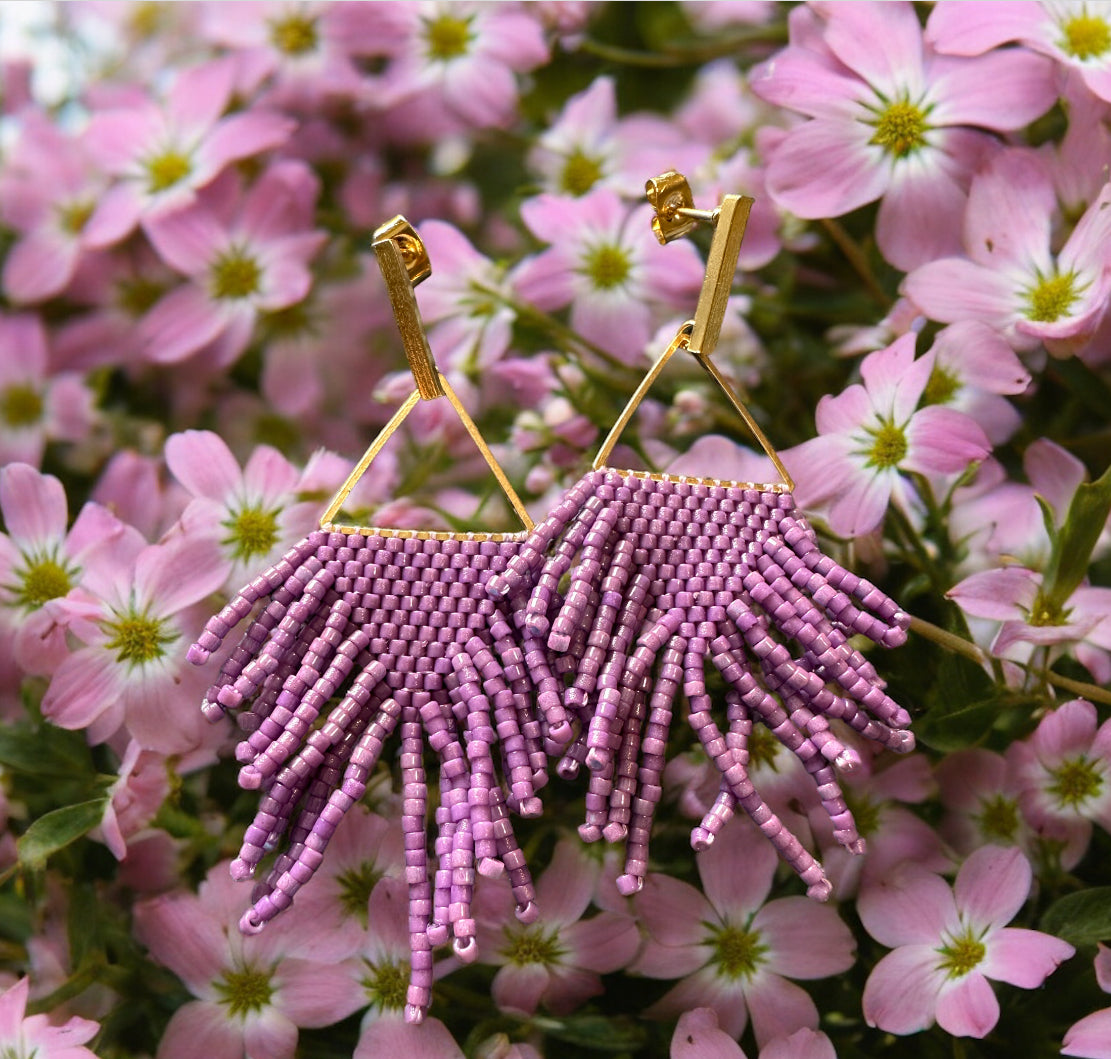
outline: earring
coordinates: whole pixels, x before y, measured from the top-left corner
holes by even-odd
[[[748,742],[754,723],[763,723],[805,766],[833,823],[837,841],[856,854],[865,849],[835,779],[834,767],[847,772],[859,766],[859,757],[831,731],[827,718],[836,716],[864,736],[902,753],[913,748],[909,714],[888,697],[874,668],[848,641],[856,632],[888,647],[904,642],[909,621],[892,599],[822,554],[813,530],[795,507],[790,476],[760,428],[712,361],[752,199],[729,194],[714,212],[696,210],[685,178],[673,171],[649,181],[646,190],[656,212],[652,227],[663,244],[707,220],[715,228],[696,316],[682,327],[629,400],[587,473],[486,588],[495,599],[527,598],[521,618],[525,629],[574,661],[563,702],[579,723],[579,734],[556,768],[563,775],[573,775],[584,760],[590,772],[581,837],[625,842],[625,870],[616,883],[623,894],[635,893],[644,883],[652,818],[658,800],[675,695],[682,686],[689,706],[689,722],[722,776],[718,797],[690,838],[695,849],[706,849],[739,805],[808,886],[808,896],[824,901],[832,890],[821,866],[764,802],[748,777]],[[642,398],[677,351],[687,350],[720,388],[757,439],[782,479],[776,484],[741,483],[607,468],[606,461]],[[726,685],[726,728],[713,716],[704,671],[707,660],[719,671]],[[571,578],[562,602],[554,590],[566,574]]]
[[[312,877],[340,820],[360,798],[388,739],[399,733],[412,959],[406,1018],[420,1022],[431,999],[433,948],[451,939],[456,957],[468,962],[477,956],[471,904],[475,875],[508,875],[522,922],[537,917],[533,880],[513,833],[510,812],[533,817],[542,810],[538,792],[547,781],[547,752],[567,744],[574,734],[562,704],[560,679],[547,646],[513,617],[526,603],[511,593],[497,601],[484,590],[489,578],[503,572],[535,527],[469,415],[433,361],[416,304],[414,285],[432,272],[424,246],[404,217],[378,228],[373,243],[417,387],[376,438],[321,517],[319,528],[238,593],[207,625],[188,657],[202,665],[240,622],[254,614],[201,706],[213,721],[233,709],[246,736],[236,749],[240,786],[265,792],[231,871],[236,878],[251,877],[267,852],[280,851],[239,926],[252,934],[291,903],[297,891]],[[346,526],[336,521],[350,492],[419,399],[448,398],[525,528],[523,533],[453,533]],[[438,758],[440,793],[431,865],[428,856],[426,743]]]

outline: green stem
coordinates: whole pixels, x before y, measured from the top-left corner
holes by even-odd
[[[921,572],[927,576],[931,585],[939,595],[944,595],[947,586],[942,585],[937,573],[936,566],[906,514],[896,503],[892,503],[888,509],[898,531],[903,544],[913,552]]]
[[[996,664],[997,660],[975,644],[924,619],[910,616],[910,631],[974,662],[979,665]],[[1111,692],[1097,685],[1071,679],[1046,668],[1015,663],[1019,667],[1048,684],[1092,701],[1111,705]]]
[[[926,620],[915,616],[910,616],[910,630],[950,651],[961,655],[980,665],[987,665],[991,660],[990,656],[977,645]]]
[[[528,319],[538,324],[566,346],[578,347],[588,351],[611,366],[627,372],[628,367],[614,355],[583,336],[548,313],[528,303],[520,302],[501,291],[476,283],[472,285],[475,291],[491,298],[510,308],[520,317]]]
[[[830,237],[844,255],[871,295],[885,311],[891,308],[892,299],[883,288],[874,274],[866,255],[859,245],[838,221],[828,218],[822,218],[820,223]]]
[[[781,44],[787,42],[786,26],[779,24],[775,25],[754,27],[746,31],[731,34],[728,38],[711,43],[686,46],[673,46],[664,51],[644,51],[613,45],[591,38],[584,39],[579,46],[579,50],[605,60],[626,65],[650,68],[671,68],[701,64],[721,58],[733,56],[740,48],[750,44]]]

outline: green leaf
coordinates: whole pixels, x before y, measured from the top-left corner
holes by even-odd
[[[69,779],[77,778],[83,773],[94,774],[95,770],[86,740],[80,733],[68,731],[49,724],[32,725],[22,724],[0,728],[0,765],[12,771],[30,773],[40,777],[60,776]]]
[[[1047,909],[1041,920],[1040,929],[1063,939],[1076,946],[1091,945],[1103,940],[1111,940],[1111,887],[1096,887],[1062,897]]]
[[[67,806],[48,813],[34,821],[24,834],[17,840],[17,849],[20,863],[29,868],[40,869],[51,855],[86,834],[101,822],[108,799],[103,797]]]
[[[1041,596],[1051,610],[1060,610],[1087,574],[1093,549],[1111,514],[1111,467],[1095,482],[1081,484],[1074,495],[1065,520],[1053,545],[1051,556],[1043,581]]]
[[[554,1038],[577,1047],[613,1053],[635,1051],[642,1047],[646,1039],[646,1030],[631,1018],[586,1014],[562,1019],[534,1018],[533,1023]]]

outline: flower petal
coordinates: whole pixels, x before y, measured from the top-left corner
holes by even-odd
[[[427,1018],[417,1026],[406,1023],[400,1013],[386,1012],[376,1019],[364,1021],[360,1038],[351,1059],[380,1059],[385,1056],[400,1057],[407,1059],[464,1059],[464,1054],[442,1022],[435,1018]]]
[[[888,188],[891,174],[881,148],[867,145],[868,127],[851,120],[816,119],[792,130],[774,152],[767,171],[767,190],[778,205],[802,218],[818,218],[838,216],[880,198]]]
[[[939,958],[934,944],[918,944],[899,947],[882,958],[873,969],[866,982],[862,999],[863,1013],[868,1024],[894,1034],[903,1035],[919,1032],[931,1026],[935,1020],[936,1002],[941,983],[936,967]]]
[[[549,985],[551,976],[547,968],[537,963],[521,965],[510,963],[501,967],[494,978],[491,987],[491,995],[500,1011],[528,1016],[534,1014],[545,991]]]
[[[174,363],[185,359],[217,338],[226,327],[226,318],[221,308],[212,301],[201,287],[191,283],[187,283],[170,291],[156,303],[139,324],[139,335],[145,348],[145,356],[153,362],[163,364]]]
[[[772,973],[759,972],[746,985],[746,997],[757,1042],[761,1047],[772,1038],[788,1035],[801,1028],[817,1029],[819,1019],[818,1012],[813,1000],[805,990],[784,978]]]
[[[939,1026],[952,1035],[982,1038],[994,1028],[999,1019],[999,1005],[991,985],[983,975],[975,970],[958,980],[944,984],[937,998],[936,1017]]]
[[[1066,1031],[1060,1054],[1068,1056],[1083,1057],[1083,1059],[1111,1059],[1111,1007],[1094,1012],[1082,1018]]]
[[[581,843],[564,840],[556,845],[549,865],[537,883],[537,901],[545,922],[560,926],[568,926],[578,922],[589,906],[597,881],[600,865],[584,853]]]
[[[758,909],[770,890],[778,859],[772,846],[750,827],[743,827],[739,821],[725,828],[711,846],[696,857],[704,894],[721,917],[742,921]]]
[[[569,950],[573,965],[598,973],[611,973],[626,966],[636,954],[640,944],[640,936],[633,917],[617,912],[603,912],[590,919],[577,921],[561,930],[559,937],[560,943]]]
[[[298,1027],[322,1027],[340,1021],[364,1005],[366,1001],[366,994],[359,981],[360,970],[365,968],[359,960],[346,960],[336,963],[325,963],[314,960],[285,958],[278,964],[273,980],[276,991],[275,1002]]]
[[[976,932],[1004,926],[1014,917],[1028,898],[1032,882],[1032,870],[1024,854],[1016,847],[985,846],[972,853],[961,866],[954,884],[954,899],[962,915]]]
[[[774,900],[763,907],[752,920],[751,929],[760,933],[761,941],[770,948],[764,958],[769,970],[791,978],[807,980],[826,977],[846,970],[854,961],[855,943],[851,932],[833,908],[817,904],[808,898],[799,896]]]
[[[977,967],[986,977],[1029,989],[1039,987],[1056,968],[1075,953],[1074,947],[1061,939],[1039,931],[1007,927],[992,933],[983,962]]]
[[[738,1043],[719,1028],[717,1014],[712,1008],[702,1007],[686,1012],[679,1019],[670,1044],[670,1059],[746,1059]]]
[[[716,918],[715,911],[705,896],[692,885],[659,873],[649,873],[641,890],[634,898],[634,908],[652,941],[662,946],[682,946],[699,944],[707,934],[703,922],[713,922]]]
[[[1041,575],[1022,567],[1009,567],[974,574],[963,580],[946,593],[947,597],[957,602],[961,609],[974,616],[1000,621],[1022,620],[1029,611],[1041,582]]]
[[[863,887],[857,901],[857,911],[865,928],[874,939],[889,947],[925,944],[938,946],[943,933],[958,927],[958,913],[950,886],[939,876],[911,866],[889,878],[874,881]]]
[[[1004,330],[1016,316],[1016,296],[1012,280],[1005,275],[966,259],[953,257],[933,261],[914,270],[902,283],[900,291],[931,319],[946,323],[969,319],[980,320],[998,330]]]
[[[1023,127],[1042,115],[1057,101],[1053,62],[1020,48],[985,54],[973,61],[960,58],[935,57],[929,66],[931,97],[936,103],[930,118],[940,124],[972,126],[999,131],[1007,131]]]
[[[195,995],[211,995],[212,983],[219,978],[228,958],[228,947],[222,924],[213,916],[197,896],[191,893],[175,893],[139,903],[135,909],[136,934],[148,948],[153,958],[174,972]]]
[[[244,1043],[242,1031],[230,1022],[219,1005],[206,1001],[197,1001],[184,1005],[175,1012],[165,1030],[158,1046],[158,1059],[195,1059],[199,1054],[209,1059],[241,1059],[244,1054]]]
[[[25,463],[12,463],[0,469],[0,503],[7,531],[13,542],[21,551],[28,552],[43,550],[57,544],[65,537],[67,518],[67,502],[64,489],[60,481],[52,475],[43,474],[35,468]]]

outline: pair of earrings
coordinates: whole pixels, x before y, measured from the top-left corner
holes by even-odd
[[[831,892],[821,866],[767,806],[747,775],[753,725],[762,723],[804,764],[841,843],[856,854],[864,848],[836,781],[835,770],[851,771],[860,761],[828,725],[831,716],[897,752],[913,748],[908,714],[888,697],[874,668],[849,642],[855,632],[890,647],[906,639],[907,618],[892,600],[821,553],[815,533],[793,505],[791,481],[777,454],[712,360],[752,199],[730,194],[714,212],[695,210],[686,179],[671,172],[647,182],[657,237],[666,244],[705,220],[715,229],[698,308],[636,390],[586,474],[536,526],[430,354],[413,289],[431,271],[422,243],[402,217],[377,230],[374,243],[417,388],[373,442],[310,536],[243,589],[207,626],[188,657],[202,664],[237,624],[254,614],[201,707],[214,719],[233,709],[246,736],[237,749],[241,786],[265,791],[231,871],[247,879],[270,850],[280,850],[240,928],[257,932],[311,878],[339,821],[360,798],[388,739],[399,729],[403,824],[412,956],[407,1018],[421,1019],[431,997],[433,948],[448,942],[463,961],[476,956],[471,902],[476,874],[509,876],[522,922],[537,916],[531,875],[513,833],[512,815],[537,816],[550,758],[563,778],[589,770],[582,838],[626,843],[620,892],[634,894],[643,883],[675,699],[682,687],[692,728],[722,776],[719,795],[691,837],[694,849],[705,849],[738,807],[748,814],[820,901]],[[334,522],[356,482],[419,400],[447,396],[526,529],[518,534],[459,534],[346,526]],[[644,395],[673,355],[687,350],[717,383],[770,458],[782,480],[776,484],[736,483],[609,468],[606,461]],[[429,857],[426,747],[437,757],[440,788]],[[726,684],[724,726],[714,713],[705,678],[708,661]]]

